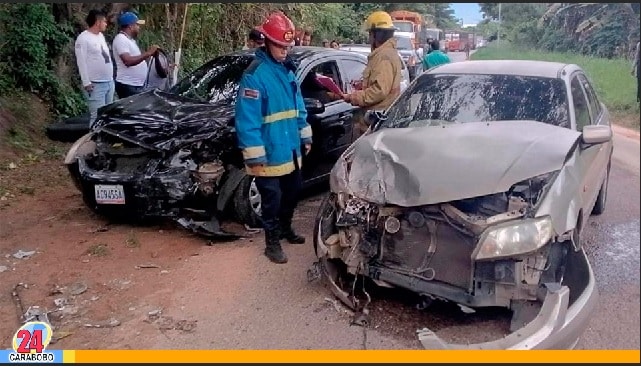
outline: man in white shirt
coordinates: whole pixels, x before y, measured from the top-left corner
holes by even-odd
[[[86,21],[88,29],[82,32],[77,38],[75,42],[75,52],[76,60],[85,96],[90,114],[90,126],[96,120],[98,108],[113,102],[114,94],[113,66],[107,43],[103,34],[107,27],[107,21],[106,14],[99,10],[91,10],[86,17]]]
[[[142,92],[147,79],[148,69],[148,65],[146,61],[155,54],[159,47],[156,45],[151,46],[146,52],[141,53],[136,41],[140,29],[139,25],[145,24],[145,20],[140,20],[137,15],[131,12],[126,12],[119,16],[118,21],[120,28],[120,33],[113,39],[112,47],[116,65],[116,77],[115,88],[116,92],[120,98],[125,98]]]

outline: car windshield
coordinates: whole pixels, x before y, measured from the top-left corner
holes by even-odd
[[[253,56],[235,56],[228,55],[218,57],[207,63],[194,71],[171,88],[168,92],[185,97],[213,103],[223,100],[234,102],[241,77],[244,71],[253,60]]]
[[[412,50],[413,48],[411,41],[409,37],[401,37],[397,36],[396,38],[395,36],[397,43],[397,49],[402,50]]]
[[[506,75],[478,75],[425,74],[418,79],[416,83],[406,90],[388,110],[386,120],[382,121],[376,129],[385,128],[395,128],[416,127],[454,123],[482,122],[520,120],[532,120],[569,128],[568,107],[565,84],[562,80],[549,78]]]
[[[397,31],[404,32],[413,32],[413,24],[410,22],[393,22],[394,27],[397,28]]]

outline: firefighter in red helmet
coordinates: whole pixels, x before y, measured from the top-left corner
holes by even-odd
[[[265,37],[265,45],[256,49],[255,59],[242,76],[235,108],[237,133],[239,146],[242,151],[247,174],[254,177],[256,185],[261,195],[261,217],[265,233],[265,255],[274,263],[287,263],[287,257],[281,247],[280,240],[284,239],[293,244],[303,244],[306,240],[292,229],[292,221],[302,183],[301,171],[302,155],[310,152],[312,141],[312,129],[306,120],[307,114],[300,88],[295,76],[296,66],[288,56],[289,49],[294,43],[295,28],[291,20],[282,13],[278,12],[270,15],[264,23],[257,28]]]

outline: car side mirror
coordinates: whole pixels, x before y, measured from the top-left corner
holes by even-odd
[[[371,126],[372,130],[375,130],[379,124],[387,119],[387,115],[382,111],[376,110],[367,110],[364,116],[364,120],[367,125]]]
[[[321,114],[325,112],[325,107],[321,101],[320,103],[320,100],[312,98],[304,98],[304,102],[306,110],[307,110],[308,114],[316,115],[317,114]]]
[[[610,126],[604,125],[587,125],[583,127],[582,136],[582,142],[589,145],[605,143],[612,139],[612,131]]]

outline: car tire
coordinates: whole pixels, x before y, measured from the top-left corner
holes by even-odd
[[[606,175],[600,189],[594,206],[592,212],[593,215],[601,215],[605,211],[607,199],[607,193],[609,182],[609,178],[610,166],[609,163],[606,171]]]
[[[89,124],[90,114],[84,114],[79,116],[67,118],[51,124],[46,127],[46,134],[49,139],[61,142],[74,142],[89,132]]]
[[[232,203],[234,211],[235,217],[239,222],[253,228],[262,228],[262,223],[260,218],[261,202],[260,194],[255,183],[255,177],[246,175],[240,182],[232,198]]]

